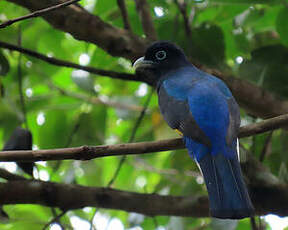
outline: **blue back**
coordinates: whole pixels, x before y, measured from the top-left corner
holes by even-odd
[[[211,143],[211,146],[206,146],[211,154],[216,154],[220,152],[229,157],[234,157],[235,153],[227,147],[226,139],[230,122],[230,115],[228,101],[229,99],[234,98],[226,85],[219,79],[201,71],[192,66],[186,66],[188,67],[181,68],[174,72],[171,72],[162,79],[162,87],[166,90],[167,94],[177,101],[185,102],[188,104],[190,113],[185,114],[187,117],[192,116],[198,126],[205,134]],[[192,144],[190,139],[189,142],[194,152],[194,157],[199,160],[205,153],[201,150],[197,151],[199,142]],[[189,132],[194,132],[194,129]]]

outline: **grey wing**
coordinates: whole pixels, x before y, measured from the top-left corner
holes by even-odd
[[[171,96],[167,93],[164,87],[160,87],[158,91],[159,100],[159,104],[160,110],[165,120],[172,129],[176,129],[180,131],[185,137],[190,137],[194,140],[207,146],[211,146],[210,140],[200,128],[197,124],[193,117],[188,104],[187,100],[178,100]]]
[[[227,130],[226,141],[226,142],[228,146],[232,146],[233,142],[233,140],[236,140],[238,135],[240,124],[241,121],[240,118],[239,106],[238,105],[233,97],[232,97],[227,100],[229,111],[229,125]]]

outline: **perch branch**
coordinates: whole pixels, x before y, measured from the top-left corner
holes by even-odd
[[[158,141],[146,142],[142,142],[125,144],[94,146],[84,146],[71,148],[53,149],[42,150],[10,151],[0,151],[0,161],[38,161],[42,160],[46,161],[55,160],[64,160],[68,159],[81,160],[88,160],[101,157],[123,155],[140,154],[164,151],[179,149],[184,148],[184,145],[181,138],[171,139]],[[262,121],[261,122],[245,126],[240,128],[239,138],[247,137],[253,135],[254,135],[287,126],[288,124],[288,114],[273,118]]]

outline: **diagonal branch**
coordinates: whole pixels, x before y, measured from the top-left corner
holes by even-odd
[[[220,78],[227,83],[229,87],[232,91],[238,102],[244,109],[253,115],[258,117],[264,118],[268,118],[277,116],[288,113],[288,101],[278,99],[271,93],[246,81],[234,77],[228,76],[224,74],[217,70],[204,67],[200,67],[205,71],[219,77]],[[0,47],[21,52],[49,63],[55,65],[60,66],[64,66],[70,68],[74,68],[83,70],[91,73],[118,79],[125,80],[138,81],[145,82],[151,85],[148,79],[143,76],[139,75],[135,75],[127,73],[122,73],[95,68],[94,67],[84,66],[54,58],[47,57],[47,56],[31,50],[23,48],[4,42],[0,41]]]
[[[0,151],[0,161],[38,161],[45,160],[43,161],[72,159],[77,160],[88,160],[101,157],[114,156],[124,155],[139,154],[172,150],[184,148],[184,145],[181,138],[172,139],[150,142],[143,142],[124,144],[92,146],[85,146],[70,148],[55,149],[39,150],[29,150],[25,151],[21,150],[17,151]],[[277,129],[288,125],[288,114],[265,120],[261,122],[245,126],[240,128],[240,132],[238,136],[241,138]]]
[[[45,14],[54,10],[62,8],[77,2],[81,0],[71,0],[60,4],[40,10],[38,10],[30,14],[23,16],[10,20],[3,22],[5,23],[0,24],[0,28],[4,28],[17,22],[31,18],[42,16]]]
[[[96,44],[111,55],[124,57],[133,60],[143,55],[148,43],[146,39],[141,38],[133,34],[128,31],[117,28],[103,21],[97,16],[91,14],[81,7],[75,5],[71,5],[62,9],[61,11],[53,11],[43,17],[49,23],[56,28],[69,33],[77,39]],[[276,98],[273,94],[254,85],[244,80],[225,75],[217,70],[213,70],[203,67],[201,68],[223,79],[228,85],[233,92],[238,102],[251,114],[263,118],[267,118],[277,116],[283,114],[288,113],[288,101],[283,101]],[[33,11],[49,7],[49,6],[61,3],[61,0],[52,0],[46,1],[32,0],[28,1],[18,0],[6,0],[21,6]],[[142,81],[138,78],[134,78],[130,80]],[[146,10],[150,10],[148,6]],[[120,79],[128,79],[124,77]]]
[[[103,21],[97,16],[90,13],[79,5],[71,5],[68,7],[63,8],[59,11],[57,10],[43,16],[44,19],[54,27],[63,31],[71,34],[74,38],[95,44],[105,50],[111,55],[116,56],[121,56],[131,60],[137,58],[144,52],[146,45],[145,39],[139,37],[126,30],[115,27],[110,24]],[[31,0],[27,1],[19,0],[7,0],[9,1],[26,8],[31,11],[34,11],[52,6],[63,2],[61,0],[51,0],[47,1]]]
[[[174,0],[174,1],[178,8],[183,18],[185,31],[187,36],[189,37],[191,36],[191,32],[189,20],[187,13],[187,2],[183,1],[179,2],[179,0]]]
[[[127,110],[136,111],[140,112],[143,108],[144,107],[132,104],[127,104],[116,102],[112,100],[104,100],[99,97],[94,96],[92,97],[85,94],[75,93],[71,91],[71,92],[52,84],[53,83],[49,84],[50,87],[59,91],[62,95],[66,95],[66,96],[75,98],[80,100],[85,101],[89,103],[97,105],[101,104],[107,106],[119,109]]]
[[[14,50],[28,55],[36,58],[51,64],[58,66],[62,66],[70,68],[80,69],[88,72],[94,74],[96,74],[104,76],[108,76],[111,78],[115,78],[125,80],[139,81],[143,81],[143,79],[138,78],[133,74],[116,72],[114,71],[110,71],[92,67],[79,65],[75,63],[70,62],[55,58],[49,57],[47,56],[32,50],[26,49],[15,45],[0,41],[0,47],[5,48],[10,50]]]
[[[117,3],[121,13],[123,21],[124,27],[127,30],[131,32],[131,27],[128,17],[128,15],[125,3],[124,1],[126,0],[117,0]]]
[[[157,34],[154,25],[153,20],[150,13],[150,8],[148,2],[145,0],[135,0],[136,8],[140,16],[141,21],[144,32],[144,33],[149,40],[153,40],[152,41],[157,39]]]

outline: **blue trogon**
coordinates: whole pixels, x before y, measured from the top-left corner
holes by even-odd
[[[210,204],[210,212],[213,217],[222,218],[239,219],[252,216],[254,211],[243,179],[239,162],[239,153],[237,136],[240,124],[240,119],[239,108],[235,100],[230,91],[223,81],[198,69],[190,63],[182,50],[174,44],[164,41],[159,41],[152,44],[146,51],[145,56],[138,59],[134,64],[136,71],[148,78],[147,81],[151,82],[157,89],[160,110],[165,120],[171,128],[175,129],[181,133],[190,156],[194,158],[200,169],[203,175],[208,192]]]

